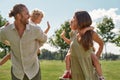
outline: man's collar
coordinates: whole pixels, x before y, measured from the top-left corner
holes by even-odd
[[[11,23],[12,27],[11,29],[13,29],[11,30],[16,29],[15,26],[14,22],[12,25]],[[29,24],[26,25],[26,30],[30,30]]]

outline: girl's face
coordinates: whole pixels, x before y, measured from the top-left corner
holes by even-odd
[[[71,21],[70,24],[71,31],[72,30],[76,30],[77,28],[77,20],[75,16],[74,16]]]

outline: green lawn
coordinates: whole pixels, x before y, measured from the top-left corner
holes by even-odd
[[[65,67],[65,63],[60,61],[53,61],[55,60],[51,61],[43,60],[41,61],[40,62],[41,69],[42,75],[42,80],[58,80],[59,76],[61,76],[63,74]],[[120,80],[120,75],[119,77],[120,73],[120,61],[101,61],[101,65],[103,70],[103,74],[104,74],[106,80]],[[10,72],[11,64],[9,60],[7,63],[6,63],[2,66],[0,66],[0,80],[12,80],[10,79],[11,77]]]

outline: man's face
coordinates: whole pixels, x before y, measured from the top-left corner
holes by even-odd
[[[21,20],[20,18],[21,23],[25,25],[29,23],[29,20],[28,20],[30,16],[29,13],[28,9],[26,7],[24,8],[23,9],[23,10],[20,15],[21,15]]]

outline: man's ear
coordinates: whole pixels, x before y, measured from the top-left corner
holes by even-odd
[[[16,19],[20,19],[21,18],[21,14],[17,14],[16,17]]]

